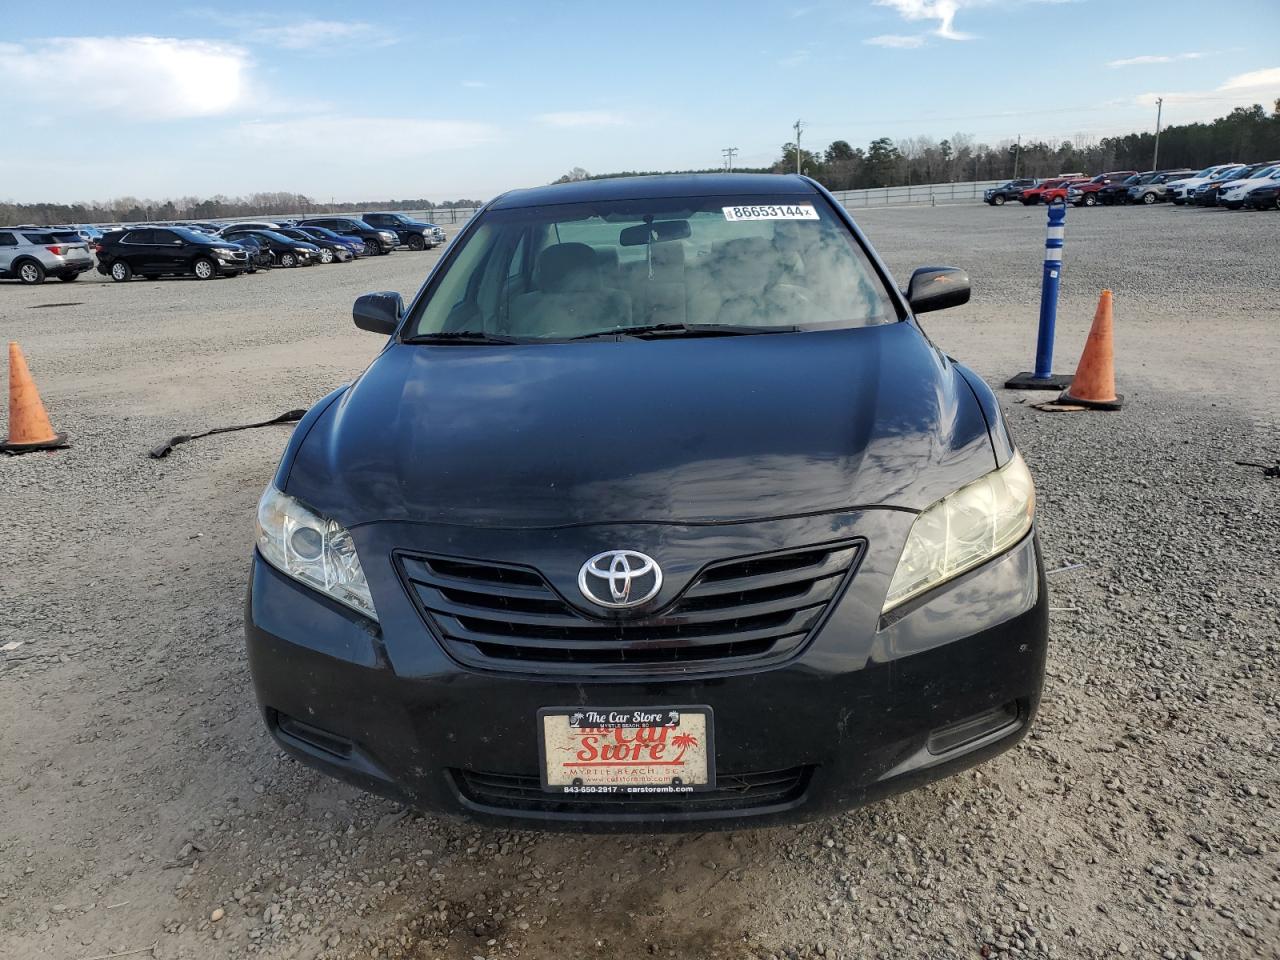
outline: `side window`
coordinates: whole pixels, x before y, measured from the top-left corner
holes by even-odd
[[[149,230],[136,230],[131,232],[124,237],[122,242],[138,245],[151,243],[153,231]]]
[[[16,246],[17,242],[13,233],[0,233],[0,246]]]
[[[155,244],[170,245],[181,242],[181,238],[174,232],[167,230],[152,230],[152,236],[151,243]]]

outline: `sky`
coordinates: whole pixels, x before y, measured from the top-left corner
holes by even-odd
[[[1164,97],[1164,124],[1210,119],[1244,103],[1272,104],[1280,94],[1277,0],[1238,0],[1213,18],[1189,0],[738,0],[732,3],[522,2],[311,2],[293,5],[160,2],[86,3],[65,0],[53,17],[42,4],[8,4],[0,21],[0,86],[10,107],[0,128],[0,198],[21,201],[104,200],[128,195],[153,199],[290,190],[322,200],[487,198],[507,189],[549,182],[575,166],[594,172],[717,167],[725,147],[737,147],[737,166],[768,166],[802,119],[802,147],[820,149],[837,138],[861,147],[877,137],[973,135],[978,141],[1093,138],[1155,127],[1155,97]]]

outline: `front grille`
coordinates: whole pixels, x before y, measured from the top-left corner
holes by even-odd
[[[530,568],[482,561],[403,554],[396,556],[412,597],[428,624],[455,659],[485,668],[544,673],[618,672],[633,673],[678,669],[681,673],[780,659],[796,652],[819,623],[856,563],[861,544],[854,541],[735,559],[709,565],[664,609],[628,619],[593,617],[570,605],[538,572]]]
[[[563,795],[543,792],[538,775],[518,775],[458,770],[450,772],[459,793],[474,804],[484,807],[533,813],[581,815],[585,813],[622,814],[630,812],[650,815],[749,810],[792,804],[805,795],[812,767],[801,766],[785,770],[734,774],[719,774],[714,790],[683,794],[676,797],[665,794],[609,795]]]

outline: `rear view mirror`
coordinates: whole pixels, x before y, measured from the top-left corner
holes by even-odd
[[[353,318],[356,326],[361,329],[386,335],[394,334],[405,309],[401,295],[396,292],[386,291],[365,294],[357,298],[353,306]]]
[[[624,246],[638,246],[653,242],[664,242],[688,238],[691,234],[689,222],[685,220],[666,220],[639,224],[621,230],[619,236],[619,245]]]
[[[969,301],[971,290],[970,280],[966,271],[955,268],[942,266],[920,267],[914,271],[905,294],[912,311],[916,314],[938,310],[960,305]]]

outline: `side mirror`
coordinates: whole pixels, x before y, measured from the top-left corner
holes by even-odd
[[[392,335],[397,328],[404,311],[403,299],[399,293],[385,291],[362,295],[355,301],[352,312],[355,325],[361,329],[385,335]]]
[[[914,271],[905,294],[912,311],[917,314],[958,306],[968,302],[971,294],[970,280],[966,271],[951,267],[933,266],[919,268]]]

